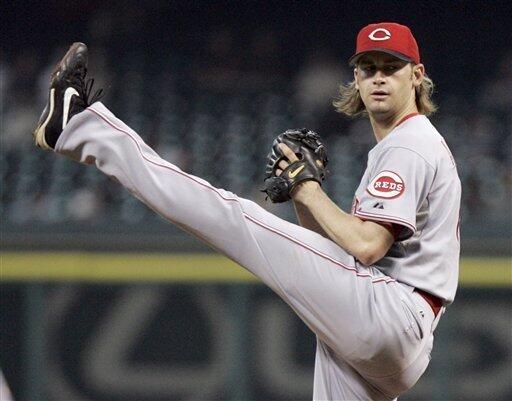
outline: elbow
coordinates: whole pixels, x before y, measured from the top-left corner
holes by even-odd
[[[356,257],[359,262],[363,265],[365,266],[369,266],[380,260],[380,258],[370,254],[362,254]]]
[[[365,266],[370,266],[384,257],[388,249],[383,249],[383,247],[371,243],[367,243],[362,245],[356,252],[355,256],[359,262]]]

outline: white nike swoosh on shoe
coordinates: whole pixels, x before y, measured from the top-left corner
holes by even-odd
[[[54,100],[55,90],[53,87],[50,91],[49,101],[50,105],[49,111],[45,121],[40,125],[35,133],[35,141],[37,145],[44,149],[51,149],[47,143],[45,139],[45,129],[48,123],[52,116],[54,109]]]
[[[66,125],[67,125],[69,112],[71,99],[73,95],[79,96],[79,94],[76,89],[73,88],[73,87],[69,87],[65,90],[64,94],[63,107],[63,112],[62,129],[64,129]]]

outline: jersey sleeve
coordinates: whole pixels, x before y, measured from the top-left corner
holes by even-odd
[[[426,160],[417,153],[406,148],[392,147],[383,151],[379,156],[370,172],[369,183],[356,202],[354,214],[364,220],[370,220],[380,223],[392,223],[395,235],[395,240],[402,241],[410,237],[415,233],[417,213],[426,196],[434,178],[434,169]]]

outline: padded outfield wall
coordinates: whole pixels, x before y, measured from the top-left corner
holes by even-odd
[[[314,336],[280,299],[250,274],[221,256],[209,254],[72,253],[3,252],[2,257],[2,368],[18,400],[151,401],[206,400],[255,400],[288,401],[307,400],[311,397],[315,343]],[[448,310],[436,332],[436,343],[428,371],[413,390],[401,399],[412,401],[489,400],[504,401],[512,398],[510,379],[512,351],[510,339],[512,286],[509,258],[463,258],[460,285],[456,301]]]

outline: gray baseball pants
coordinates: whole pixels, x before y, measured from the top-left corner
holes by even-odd
[[[410,287],[387,276],[374,267],[363,267],[335,243],[314,232],[276,217],[253,202],[239,197],[228,191],[214,187],[202,179],[188,174],[161,158],[131,129],[113,115],[102,103],[98,102],[71,119],[56,143],[56,151],[82,163],[93,164],[105,174],[116,179],[135,196],[166,219],[199,238],[258,277],[284,300],[317,336],[313,400],[392,400],[415,384],[428,365],[433,341],[433,331],[438,322],[427,302]]]

